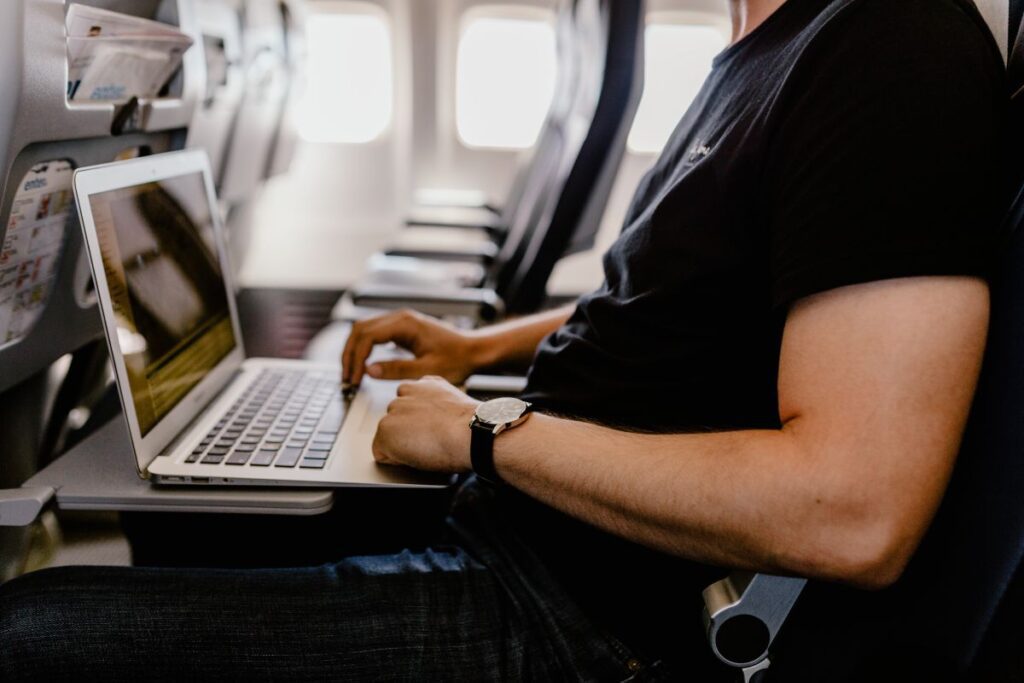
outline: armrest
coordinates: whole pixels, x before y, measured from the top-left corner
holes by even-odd
[[[481,264],[458,261],[443,261],[373,254],[367,262],[366,284],[377,284],[398,285],[408,287],[426,287],[435,289],[441,287],[478,287],[482,285],[487,275],[485,267]]]
[[[505,227],[501,220],[500,216],[485,208],[454,207],[432,207],[415,207],[406,220],[406,224],[411,227],[431,226],[436,227],[446,227],[471,230],[481,230],[493,235],[499,235],[505,233]]]
[[[492,321],[504,314],[504,303],[493,290],[480,288],[444,289],[434,290],[382,285],[366,285],[352,291],[350,295],[351,302],[359,307],[395,309],[400,308],[411,308],[436,317],[468,317],[483,321]]]
[[[766,668],[770,647],[806,584],[806,579],[737,572],[708,587],[703,594],[705,605],[704,620],[711,648],[718,659],[732,667],[745,670],[749,675]]]
[[[387,249],[384,253],[389,256],[415,258],[444,261],[459,261],[475,263],[490,263],[498,255],[498,246],[488,241],[458,246],[450,246],[434,248],[424,247],[406,247],[398,246]]]
[[[526,378],[522,376],[480,375],[473,375],[467,379],[463,385],[464,391],[470,396],[479,400],[484,400],[521,394],[526,388]]]
[[[496,214],[500,214],[502,209],[493,202],[487,193],[479,190],[471,190],[447,188],[418,188],[414,194],[414,202],[416,206],[469,208],[486,209]]]
[[[23,527],[31,525],[54,496],[56,492],[54,488],[46,486],[36,486],[5,490],[0,490],[0,527]]]

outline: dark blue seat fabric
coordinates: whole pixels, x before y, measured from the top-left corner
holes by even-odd
[[[992,303],[989,337],[981,376],[956,467],[937,517],[902,579],[893,587],[874,594],[836,586],[809,584],[777,643],[775,681],[817,680],[823,671],[831,671],[830,680],[868,680],[884,674],[888,680],[968,680],[999,609],[1024,561],[1024,189],[1020,189],[1006,219],[1004,239],[998,250],[991,279]],[[1008,155],[1008,188],[1020,182],[1020,141],[1012,140]],[[1022,120],[1023,97],[1011,107],[1011,130]]]
[[[562,186],[549,200],[537,206],[526,233],[503,251],[491,276],[496,290],[504,298],[508,313],[529,313],[539,308],[545,298],[547,282],[558,261],[569,253],[592,247],[597,234],[615,176],[626,148],[626,139],[638,106],[643,84],[643,40],[645,5],[644,0],[602,0],[592,3],[577,3],[578,30],[589,30],[603,37],[598,41],[583,41],[589,52],[583,55],[583,63],[590,65],[595,83],[581,86],[577,117],[593,111],[591,122],[577,152],[559,171],[557,181]],[[596,102],[587,102],[588,91],[597,94]]]

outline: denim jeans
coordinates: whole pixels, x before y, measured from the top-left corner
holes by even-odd
[[[245,570],[76,567],[39,571],[0,587],[0,680],[93,680],[116,681],[207,679],[240,680],[346,680],[445,681],[520,680],[647,681],[680,679],[661,661],[646,661],[589,620],[547,573],[543,565],[490,508],[494,499],[487,487],[470,480],[457,497],[448,521],[448,543],[422,551],[350,558],[317,568]],[[694,650],[706,649],[706,643],[694,642]]]

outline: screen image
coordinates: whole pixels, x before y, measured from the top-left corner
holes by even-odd
[[[89,199],[116,321],[117,333],[127,372],[140,432],[145,437],[236,345],[214,234],[214,224],[201,172],[91,195]]]

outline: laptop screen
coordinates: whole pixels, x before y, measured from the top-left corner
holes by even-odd
[[[214,235],[214,226],[202,173],[198,172],[88,196],[117,325],[117,331],[141,434],[145,437],[236,345],[224,281]]]

